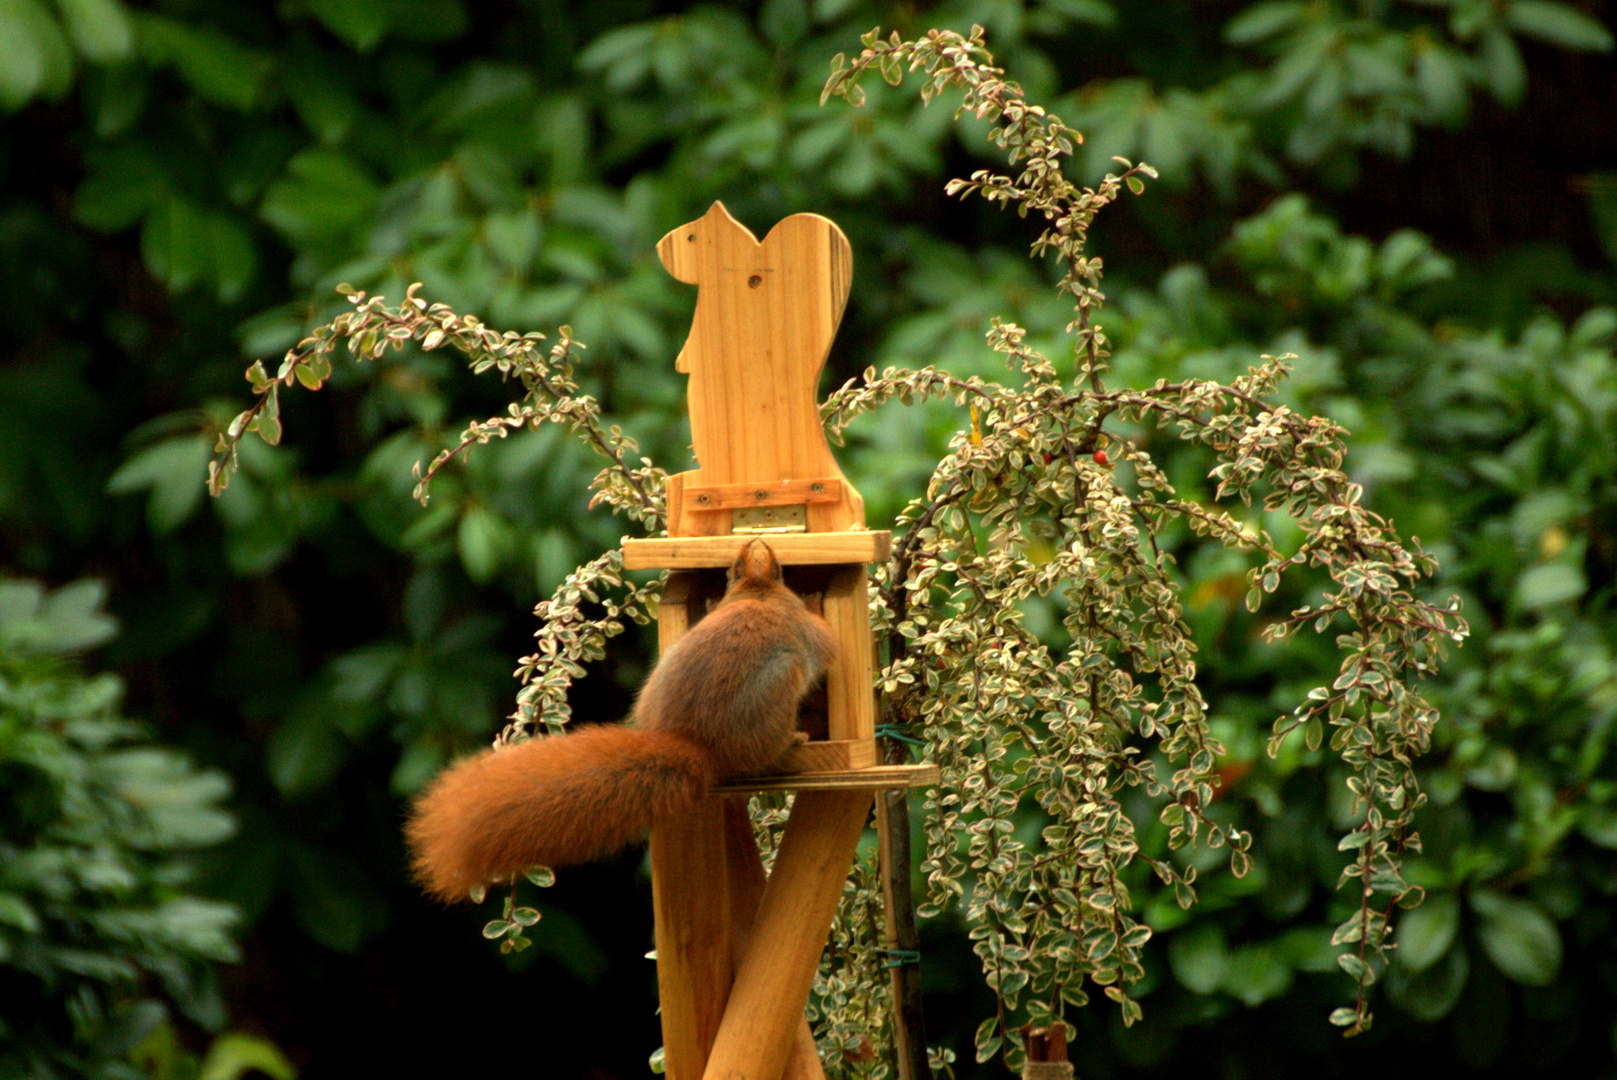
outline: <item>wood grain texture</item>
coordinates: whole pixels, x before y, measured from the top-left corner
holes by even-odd
[[[818,382],[846,304],[851,281],[851,249],[841,229],[817,214],[794,214],[778,222],[761,243],[717,201],[703,217],[668,232],[656,246],[663,265],[675,279],[699,286],[691,330],[674,366],[689,377],[687,400],[697,469],[684,473],[681,485],[705,486],[843,477],[825,438],[818,411]],[[856,490],[844,482],[838,502],[809,505],[810,532],[839,531],[863,524],[863,504]],[[669,507],[671,535],[721,535],[730,532],[728,512],[690,510],[671,485]]]
[[[835,740],[873,740],[875,732],[875,648],[869,624],[868,605],[868,576],[864,564],[837,567],[832,573],[822,598],[822,614],[835,636],[838,652],[825,674],[828,709],[828,738]]]
[[[869,791],[812,791],[801,793],[795,801],[772,872],[763,893],[746,952],[737,970],[729,1000],[709,1057],[704,1080],[779,1080],[792,1054],[794,1038],[839,898],[871,805]]]
[[[689,511],[698,511],[782,505],[838,502],[842,497],[843,481],[839,478],[810,478],[798,480],[783,480],[772,483],[734,484],[703,486],[684,485],[683,494],[684,506]]]
[[[729,906],[734,965],[739,967],[743,959],[766,884],[764,869],[747,808],[747,799],[744,794],[723,798],[730,902]],[[792,1042],[782,1080],[824,1080],[824,1071],[806,1014],[800,1013],[792,1038]]]
[[[862,769],[763,775],[731,778],[710,789],[716,793],[795,791],[868,790],[933,786],[939,782],[938,766],[927,764],[879,766]]]
[[[651,829],[650,844],[658,982],[667,1076],[674,1080],[696,1080],[701,1077],[728,998],[735,964],[723,801],[709,798],[698,805],[688,819],[661,823]],[[659,611],[659,647],[665,652],[700,617],[703,604],[694,574],[674,573],[665,585]]]
[[[734,511],[756,507],[803,506],[807,532],[766,537],[780,564],[798,568],[795,587],[819,596],[820,609],[838,638],[838,655],[826,677],[827,741],[799,747],[789,761],[790,775],[756,779],[722,791],[800,790],[772,874],[766,883],[741,796],[716,794],[686,820],[653,830],[652,862],[666,1063],[675,1080],[717,1075],[728,1080],[824,1080],[802,1010],[871,800],[871,788],[936,781],[936,772],[877,767],[874,743],[874,651],[867,622],[867,563],[889,558],[890,533],[864,531],[863,503],[831,455],[819,417],[816,388],[849,294],[851,249],[837,225],[817,215],[797,214],[778,223],[761,243],[717,203],[701,218],[669,233],[658,244],[659,257],[673,277],[698,286],[696,312],[675,368],[689,375],[687,398],[697,468],[668,478],[669,537],[623,543],[626,569],[674,569],[659,616],[661,646],[666,648],[700,618],[710,577],[689,572],[729,567],[744,541],[731,534]]]
[[[688,818],[657,824],[651,831],[650,847],[659,998],[667,1076],[674,1080],[697,1080],[703,1073],[729,997],[736,965],[722,800],[710,798],[699,803]]]
[[[781,534],[762,537],[783,566],[829,565],[886,561],[890,554],[891,532],[884,530],[859,530],[849,532]],[[724,535],[701,537],[623,538],[624,565],[627,570],[728,568],[750,537]]]
[[[797,774],[870,768],[877,765],[878,749],[874,739],[864,740],[823,740],[801,743],[792,747],[771,773]]]

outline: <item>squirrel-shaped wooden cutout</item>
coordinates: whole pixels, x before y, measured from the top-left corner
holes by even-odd
[[[703,217],[670,231],[657,243],[658,256],[672,277],[699,287],[691,330],[674,366],[690,376],[687,395],[696,469],[669,477],[668,501],[671,536],[723,535],[731,532],[731,507],[806,503],[807,532],[837,531],[864,525],[862,499],[847,483],[827,444],[818,410],[817,385],[849,296],[852,263],[850,243],[835,223],[817,214],[797,213],[778,222],[761,243],[717,201]],[[744,485],[747,491],[713,490]]]

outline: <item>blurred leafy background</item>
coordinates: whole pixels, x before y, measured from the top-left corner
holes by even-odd
[[[562,875],[528,952],[505,959],[475,936],[484,914],[432,909],[406,883],[398,831],[404,799],[449,756],[486,741],[508,709],[535,599],[625,530],[583,504],[594,463],[551,431],[483,447],[417,508],[408,467],[507,397],[437,356],[402,352],[288,408],[283,447],[243,444],[242,473],[216,503],[201,488],[212,433],[246,401],[245,364],[278,354],[339,307],[339,281],[398,298],[408,284],[506,330],[572,328],[588,348],[581,378],[661,465],[681,468],[688,452],[673,360],[694,301],[654,260],[653,241],[718,198],[758,232],[800,209],[831,215],[854,242],[856,286],[827,382],[893,362],[993,374],[981,333],[997,313],[1052,341],[1068,319],[1020,221],[943,197],[943,181],[979,166],[983,128],[874,88],[864,110],[816,104],[829,59],[871,27],[983,26],[1010,75],[1088,135],[1074,169],[1095,180],[1117,154],[1156,165],[1164,179],[1099,223],[1117,380],[1237,374],[1261,351],[1299,355],[1287,400],[1347,424],[1370,503],[1443,559],[1437,594],[1462,593],[1475,635],[1433,688],[1446,719],[1426,768],[1425,852],[1411,868],[1430,900],[1407,920],[1374,1031],[1346,1045],[1322,1019],[1343,989],[1327,949],[1340,779],[1261,749],[1296,657],[1257,644],[1239,563],[1211,551],[1184,559],[1186,593],[1227,758],[1224,806],[1258,831],[1254,874],[1206,877],[1195,910],[1155,901],[1144,1022],[1126,1031],[1103,1005],[1081,1014],[1074,1058],[1084,1077],[1423,1074],[1617,1076],[1617,610],[1617,69],[1607,0],[1139,0],[958,0],[939,4],[830,0],[742,2],[314,0],[218,5],[189,0],[0,0],[0,291],[8,325],[0,385],[0,809],[0,1063],[7,1075],[229,1076],[520,1068],[557,1076],[640,1076],[657,1039],[648,886],[638,855]],[[878,525],[917,486],[962,416],[943,406],[887,413],[856,428],[844,461]],[[983,1005],[969,948],[942,919],[930,929],[923,967],[932,1040],[968,1051]],[[651,655],[642,637],[579,686],[583,715],[619,716]]]

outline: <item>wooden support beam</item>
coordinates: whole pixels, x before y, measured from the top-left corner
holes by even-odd
[[[736,973],[729,1000],[703,1074],[706,1080],[778,1080],[783,1075],[836,907],[871,805],[869,791],[809,791],[798,794],[762,898],[745,955]]]
[[[838,503],[843,497],[843,483],[840,477],[751,483],[695,486],[684,484],[682,496],[686,509],[700,511],[741,508],[755,506],[775,506],[801,504]]]
[[[707,799],[698,804],[686,818],[657,824],[652,830],[650,845],[659,996],[664,1043],[665,1073],[672,1080],[696,1080],[704,1075],[709,1050],[720,1026],[734,977],[734,958],[730,935],[734,917],[725,846],[724,799]]]
[[[732,953],[735,966],[739,967],[743,959],[766,884],[766,878],[744,795],[733,795],[723,799],[724,806],[730,904]],[[806,1014],[800,1012],[782,1080],[824,1080],[824,1071]]]
[[[775,534],[762,537],[784,566],[881,562],[889,558],[891,535],[887,530],[859,530],[846,532]],[[754,537],[726,535],[696,537],[624,538],[624,567],[629,570],[727,568],[734,561],[742,546]]]
[[[666,1075],[673,1080],[696,1080],[701,1077],[727,1001],[734,972],[734,958],[730,940],[732,920],[723,800],[710,799],[701,801],[686,818],[654,825],[650,839],[654,917]],[[676,572],[665,585],[659,613],[659,647],[665,651],[700,617],[702,602],[694,574]]]
[[[821,600],[822,614],[837,639],[838,653],[826,673],[828,734],[831,739],[875,739],[875,649],[869,624],[868,605],[868,576],[865,566],[857,564],[835,568]]]

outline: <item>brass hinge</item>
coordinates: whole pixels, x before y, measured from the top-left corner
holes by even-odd
[[[791,505],[739,508],[732,510],[732,535],[748,535],[802,533],[807,532],[806,517],[806,506],[802,504]]]

